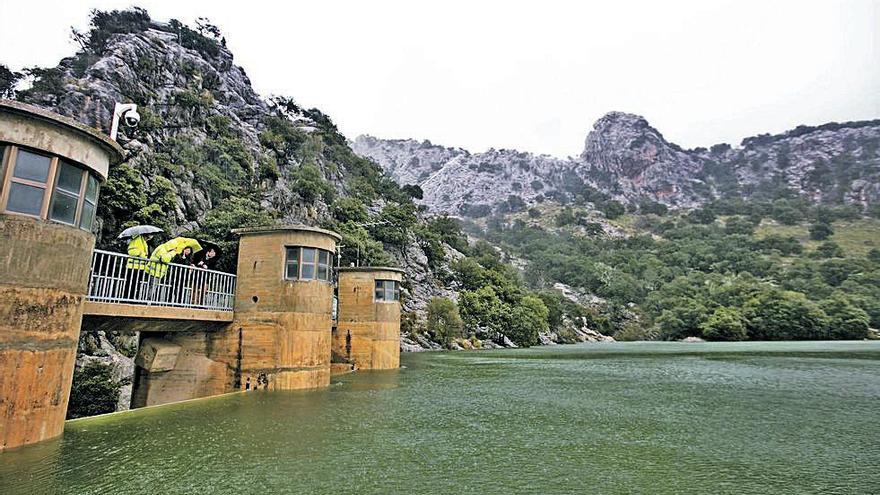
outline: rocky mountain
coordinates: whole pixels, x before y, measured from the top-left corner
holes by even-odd
[[[806,197],[818,202],[854,204],[863,209],[880,201],[880,121],[832,123],[816,127],[802,126],[781,135],[762,135],[745,139],[738,148],[725,144],[687,150],[669,142],[641,116],[612,111],[598,120],[586,138],[583,152],[579,156],[566,159],[509,150],[490,150],[480,153],[409,140],[385,140],[369,136],[359,136],[351,145],[356,152],[377,162],[400,184],[419,184],[425,193],[422,202],[431,212],[477,217],[523,208],[546,201],[600,203],[611,199],[634,205],[649,199],[676,208],[694,207],[721,197],[765,197],[789,193]]]
[[[322,226],[342,234],[341,264],[355,263],[399,266],[407,272],[402,288],[403,321],[401,347],[406,350],[447,347],[529,345],[545,342],[604,339],[584,321],[576,302],[565,303],[573,315],[549,327],[546,306],[526,289],[514,270],[505,271],[500,257],[493,252],[476,260],[468,257],[470,246],[454,221],[425,218],[412,199],[420,195],[416,189],[400,188],[377,164],[354,153],[329,117],[317,109],[304,109],[287,97],[264,98],[255,92],[244,69],[236,65],[218,28],[201,19],[194,28],[175,21],[157,22],[141,9],[108,12],[93,11],[88,32],[73,32],[80,49],[55,67],[27,69],[19,75],[0,64],[0,94],[55,111],[108,133],[115,102],[135,102],[142,117],[138,128],[122,128],[117,139],[128,154],[122,163],[111,167],[100,194],[97,247],[114,251],[125,248],[114,240],[120,230],[144,222],[162,227],[168,236],[184,235],[217,242],[225,253],[219,269],[234,271],[237,240],[231,229],[276,223]],[[88,362],[104,363],[121,391],[120,407],[127,405],[137,337],[101,331],[81,336],[76,372],[89,369]],[[460,323],[455,331],[426,329],[427,307],[435,299],[445,303],[445,316]],[[457,302],[466,289],[483,299],[471,298],[473,309],[459,317]],[[524,313],[526,307],[543,311],[527,325],[509,316],[515,308]],[[453,266],[458,262],[470,277],[466,286]],[[497,312],[484,316],[482,307]],[[87,376],[76,383],[92,383]]]

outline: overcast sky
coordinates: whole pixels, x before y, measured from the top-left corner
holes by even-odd
[[[498,1],[311,1],[262,2],[222,1],[0,0],[0,61],[15,69],[33,65],[52,66],[76,49],[69,37],[69,26],[86,27],[89,10],[143,6],[156,19],[177,18],[188,23],[203,15],[221,27],[235,56],[262,95],[283,94],[328,113],[350,139],[363,132],[386,138],[427,138],[436,143],[482,151],[490,147],[518,149],[561,156],[578,154],[594,121],[610,110],[642,114],[671,141],[686,147],[738,142],[744,137],[764,132],[780,132],[801,124],[880,118],[880,0],[820,1],[619,1],[583,2],[540,0],[528,2]]]

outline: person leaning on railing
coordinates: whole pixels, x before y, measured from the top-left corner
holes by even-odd
[[[150,262],[149,271],[152,276],[159,279],[164,278],[168,270],[168,263],[171,263],[177,256],[188,256],[201,250],[200,244],[194,239],[182,237],[176,237],[156,247],[150,256]],[[185,253],[188,249],[189,253]]]

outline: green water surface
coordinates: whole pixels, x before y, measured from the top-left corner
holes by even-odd
[[[880,342],[806,342],[802,343],[642,343],[590,344],[501,351],[404,354],[404,370],[385,372],[362,372],[341,377],[327,390],[310,392],[253,392],[69,422],[61,439],[0,454],[0,494],[64,493],[173,494],[245,493],[358,494],[581,493],[880,494]]]

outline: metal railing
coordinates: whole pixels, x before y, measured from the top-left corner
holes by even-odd
[[[179,307],[212,310],[232,311],[236,284],[236,275],[192,266],[156,261],[103,250],[94,250],[87,297],[90,301],[157,306]]]

